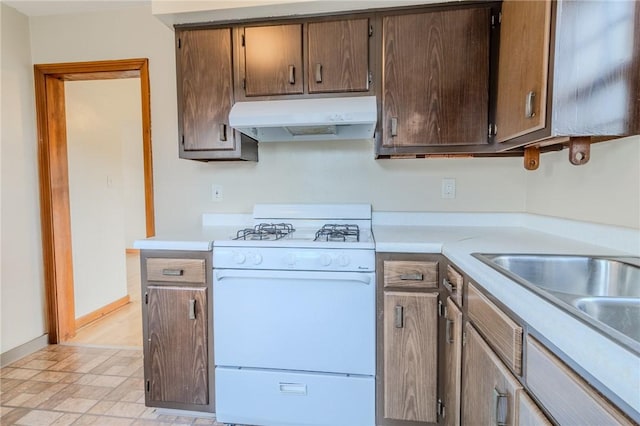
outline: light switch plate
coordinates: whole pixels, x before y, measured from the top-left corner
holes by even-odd
[[[441,199],[454,199],[456,196],[456,182],[455,178],[442,178]]]

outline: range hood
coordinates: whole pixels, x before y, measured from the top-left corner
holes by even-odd
[[[286,100],[239,102],[234,104],[229,114],[229,126],[260,142],[335,140],[372,139],[374,134],[377,120],[377,109],[375,96],[324,98]]]

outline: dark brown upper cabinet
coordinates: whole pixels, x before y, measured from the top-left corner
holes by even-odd
[[[592,137],[622,136],[640,133],[640,52],[640,2],[574,1],[526,1],[504,0],[502,8],[496,118],[496,140],[503,145],[526,145],[538,141],[543,145],[565,140],[571,145],[573,138],[586,139],[587,146]]]
[[[299,94],[303,94],[303,63],[302,24],[291,24],[289,25],[279,25],[248,27],[244,28],[243,42],[244,46],[244,84],[246,96],[261,96]]]
[[[309,93],[338,92],[367,91],[369,87],[369,44],[370,28],[368,19],[353,19],[347,20],[324,22],[313,22],[308,24],[308,62],[307,73]]]
[[[454,145],[488,145],[490,47],[491,7],[470,7],[449,9],[403,15],[391,15],[382,17],[382,69],[383,73],[381,139],[378,143],[377,155],[434,153],[433,147],[442,147],[446,149]]]
[[[257,160],[256,142],[233,131],[228,124],[229,112],[233,104],[232,39],[231,28],[219,28],[217,29],[176,29],[176,51],[179,145],[180,158],[203,160],[219,159],[230,160],[234,159]]]

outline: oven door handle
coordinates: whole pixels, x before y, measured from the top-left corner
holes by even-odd
[[[289,280],[310,280],[345,281],[361,283],[367,285],[371,284],[373,279],[374,273],[342,272],[327,272],[305,271],[276,271],[254,270],[214,270],[215,281],[222,281],[226,279],[266,279]]]

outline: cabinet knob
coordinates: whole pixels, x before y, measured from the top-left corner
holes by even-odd
[[[295,85],[295,66],[290,64],[288,69],[289,71],[289,83],[293,85],[294,83]]]
[[[526,97],[525,108],[525,117],[527,118],[531,118],[535,117],[534,105],[535,97],[536,95],[534,91],[530,91],[527,95]]]
[[[395,306],[394,316],[394,320],[395,328],[403,328],[403,306],[399,305]]]

